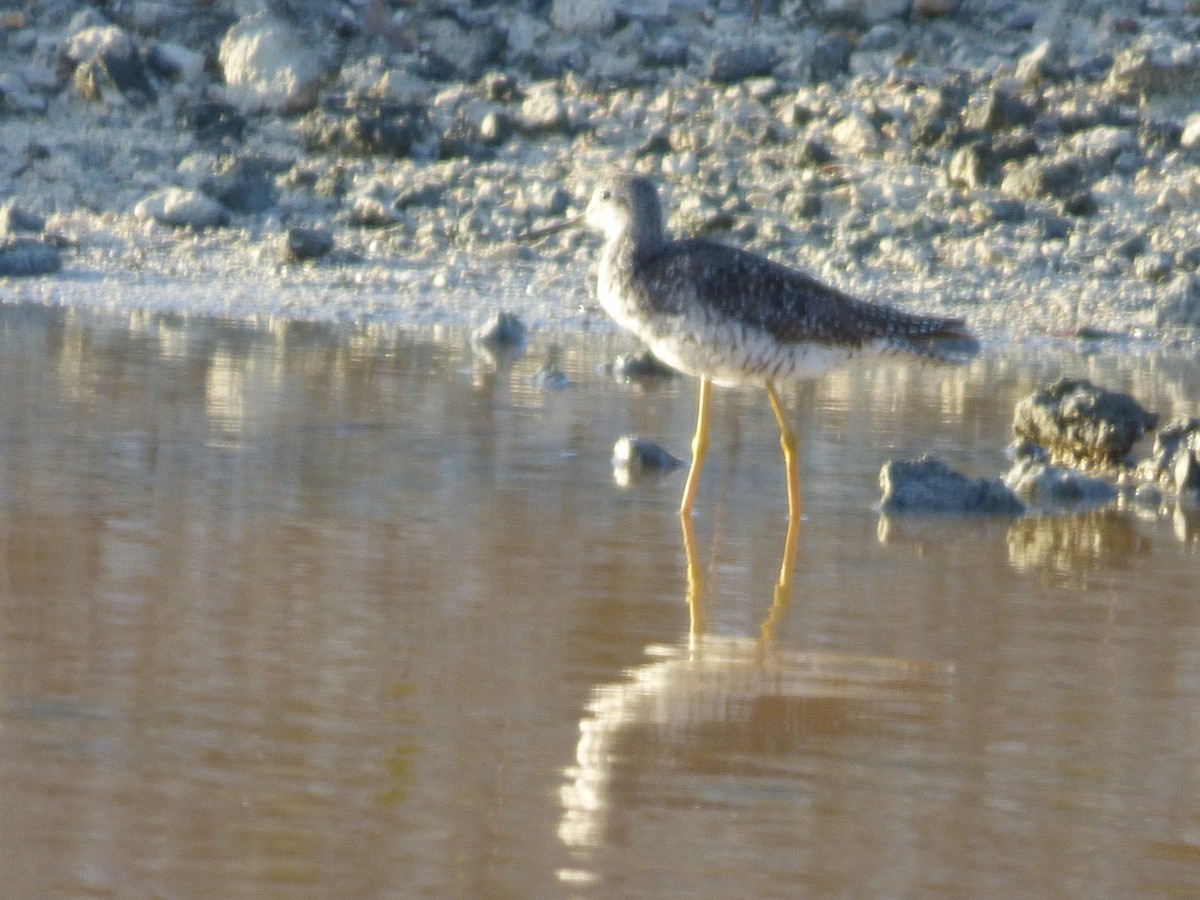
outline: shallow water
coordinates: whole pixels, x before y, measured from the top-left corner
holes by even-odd
[[[694,522],[704,592],[688,610],[685,549],[675,511],[683,474],[616,487],[608,460],[616,437],[633,431],[685,455],[694,416],[695,383],[621,384],[599,368],[631,343],[610,333],[542,336],[523,359],[497,367],[456,333],[347,330],[266,321],[262,327],[154,316],[116,317],[19,306],[0,308],[0,869],[7,896],[762,897],[1194,896],[1200,887],[1200,524],[1195,513],[1118,510],[1006,520],[885,520],[874,509],[880,463],[929,451],[970,474],[999,473],[1014,400],[1058,374],[1086,374],[1162,413],[1200,413],[1200,365],[1174,357],[1057,347],[986,354],[966,370],[904,366],[842,372],[792,390],[805,510],[791,592],[774,597],[787,523],[776,428],[761,391],[717,392],[712,446]],[[554,340],[572,387],[547,393],[531,380]]]

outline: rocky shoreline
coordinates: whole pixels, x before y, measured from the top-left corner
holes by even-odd
[[[0,300],[356,322],[471,324],[505,307],[534,327],[584,327],[603,320],[586,287],[596,241],[576,232],[518,247],[511,237],[578,210],[597,171],[628,166],[657,178],[675,232],[708,234],[794,264],[860,296],[967,318],[988,341],[1110,337],[1195,348],[1200,319],[1200,3],[1189,0],[1048,2],[921,0],[662,0],[626,5],[613,0],[260,2],[112,0],[84,9],[67,0],[44,0],[0,18]]]

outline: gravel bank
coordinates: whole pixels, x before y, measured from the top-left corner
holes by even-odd
[[[597,239],[575,231],[517,247],[510,236],[578,211],[598,170],[629,166],[658,179],[676,233],[704,233],[800,266],[859,296],[964,317],[990,342],[1026,341],[1043,336],[1117,336],[1158,345],[1195,347],[1200,324],[1200,3],[1190,0],[958,3],[953,0],[712,0],[468,2],[197,2],[191,5],[115,0],[82,10],[68,0],[47,0],[0,16],[0,257],[37,270],[0,275],[0,300],[338,321],[474,324],[503,306],[534,327],[589,327],[604,321],[587,287]]]

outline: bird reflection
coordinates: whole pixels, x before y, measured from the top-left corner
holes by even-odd
[[[800,516],[798,506],[795,515],[790,515],[785,535],[783,556],[778,577],[773,589],[773,601],[760,627],[760,642],[764,647],[773,640],[778,623],[790,605],[793,586],[794,569],[799,539]],[[680,516],[686,557],[686,599],[690,615],[689,635],[694,639],[702,637],[705,623],[703,568],[697,546],[693,522],[691,516]]]
[[[789,516],[778,577],[757,635],[749,638],[708,633],[704,591],[704,573],[690,516],[680,517],[687,560],[686,595],[691,620],[686,638],[674,645],[647,647],[649,661],[630,670],[623,679],[595,686],[580,722],[574,765],[567,767],[560,797],[562,812],[558,834],[572,861],[558,873],[562,881],[577,884],[598,880],[599,848],[619,841],[620,833],[642,816],[691,805],[706,805],[727,794],[730,805],[754,794],[755,780],[764,777],[802,779],[846,750],[844,742],[869,741],[888,754],[914,731],[939,720],[954,667],[908,659],[858,656],[796,650],[781,645],[776,633],[791,604],[801,516]]]

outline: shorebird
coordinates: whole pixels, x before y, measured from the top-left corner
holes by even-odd
[[[641,338],[664,363],[700,379],[698,415],[680,513],[685,522],[690,518],[709,441],[711,385],[758,385],[764,387],[779,427],[786,471],[789,518],[795,522],[801,513],[795,433],[790,426],[777,389],[786,380],[814,377],[841,363],[870,355],[900,354],[954,361],[967,358],[978,346],[960,319],[911,314],[892,307],[859,300],[809,275],[749,252],[703,239],[669,239],[664,232],[663,215],[654,183],[644,176],[614,175],[599,182],[583,215],[526,235],[528,239],[584,221],[605,236],[598,269],[597,296],[602,306],[615,321]]]

